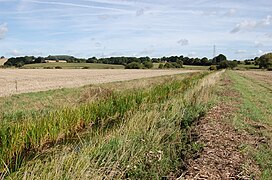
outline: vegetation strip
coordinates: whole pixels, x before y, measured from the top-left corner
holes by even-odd
[[[39,178],[46,179],[89,179],[95,176],[97,179],[110,178],[118,179],[122,178],[141,179],[157,179],[163,177],[169,178],[178,176],[183,171],[184,159],[189,154],[198,150],[198,144],[192,144],[186,133],[187,129],[193,121],[197,119],[204,114],[211,90],[210,86],[213,85],[220,74],[216,73],[207,76],[203,79],[203,75],[194,76],[187,80],[190,84],[178,81],[183,85],[175,91],[174,89],[169,90],[171,93],[163,99],[151,98],[151,103],[144,103],[134,112],[127,114],[123,121],[116,121],[111,128],[107,128],[103,130],[100,128],[93,128],[88,131],[84,138],[80,138],[78,143],[69,143],[49,149],[25,165],[16,172],[10,175],[11,180],[14,177],[33,179]]]
[[[30,119],[29,121],[8,123],[1,126],[1,158],[3,163],[1,164],[2,168],[8,166],[11,171],[19,168],[22,163],[31,151],[38,151],[54,142],[61,141],[69,137],[74,136],[76,132],[86,127],[91,127],[107,128],[116,122],[124,120],[128,112],[135,111],[143,104],[150,104],[159,102],[163,102],[168,99],[174,94],[183,92],[188,89],[192,88],[201,78],[205,76],[205,73],[193,76],[180,82],[178,81],[174,81],[167,83],[163,86],[156,86],[150,90],[146,91],[144,90],[136,92],[114,93],[107,99],[88,105],[84,105],[76,109],[68,108],[56,111],[55,113],[51,113],[41,119]]]
[[[271,82],[265,82],[266,78],[272,75],[263,71],[263,79],[258,78],[259,82],[256,83],[250,79],[255,77],[249,74],[242,76],[238,73],[234,72],[229,72],[229,75],[233,82],[235,82],[234,87],[239,93],[241,97],[240,97],[241,104],[238,105],[239,111],[235,112],[235,117],[234,126],[238,129],[247,132],[250,136],[252,140],[251,142],[245,143],[241,146],[241,150],[246,153],[256,161],[260,168],[261,172],[260,179],[270,179],[272,175],[272,143],[271,139],[272,135],[272,124],[271,120],[272,116],[272,108],[271,104],[272,100],[272,95],[270,90],[263,86],[261,82],[264,84],[269,83],[271,86]]]

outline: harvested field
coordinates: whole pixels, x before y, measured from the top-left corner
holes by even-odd
[[[249,78],[252,79],[259,81],[269,83],[267,84],[272,84],[272,71],[238,71],[239,75],[240,73],[241,75]]]
[[[197,72],[197,70],[117,70],[113,69],[101,70],[80,70],[70,69],[72,70],[65,69],[59,70],[41,69],[37,70],[15,69],[2,69],[0,72],[0,82],[1,86],[0,91],[0,96],[5,96],[22,93],[42,91],[53,89],[65,88],[81,86],[91,84],[97,84],[110,82],[123,81],[143,78],[159,76],[168,75],[187,73]]]
[[[0,58],[0,66],[3,65],[4,65],[4,63],[8,60],[5,58]]]

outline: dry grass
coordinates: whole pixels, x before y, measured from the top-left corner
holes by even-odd
[[[249,78],[252,79],[263,82],[268,83],[270,85],[272,85],[272,72],[270,71],[239,71],[237,72],[241,75]]]
[[[0,66],[3,65],[4,65],[4,63],[8,60],[5,58],[0,58]]]
[[[0,72],[1,76],[0,81],[1,86],[0,92],[0,96],[5,96],[22,93],[43,91],[51,89],[67,88],[72,87],[76,87],[85,85],[90,84],[98,84],[112,82],[123,81],[143,78],[160,76],[178,74],[196,72],[198,71],[193,70],[116,70],[112,69],[102,70],[67,70],[69,69],[61,70],[48,70],[44,69],[40,70],[27,70],[23,69],[19,70],[13,69],[2,69]]]

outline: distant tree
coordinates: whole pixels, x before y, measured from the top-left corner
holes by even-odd
[[[125,66],[126,69],[141,69],[142,68],[142,64],[141,64],[138,62],[132,62],[126,65]]]
[[[161,69],[165,68],[164,67],[164,65],[163,64],[159,64],[158,68]]]
[[[153,68],[153,63],[150,61],[144,61],[143,64],[144,67],[148,69],[149,69]]]
[[[226,61],[222,61],[217,65],[217,69],[225,69],[229,68],[232,69],[237,66],[237,62],[233,61],[229,61],[225,60]]]
[[[219,64],[219,63],[227,60],[226,56],[222,54],[219,54],[219,55],[213,58],[213,62],[211,63],[215,64]]]
[[[209,69],[210,70],[212,71],[217,70],[217,66],[215,65],[211,65]]]
[[[4,59],[6,57],[2,56],[1,55],[1,59]]]
[[[252,64],[250,60],[245,60],[244,63],[245,61],[245,65],[251,65]]]
[[[168,62],[164,64],[164,68],[174,68],[174,66],[172,65],[173,64]]]
[[[260,57],[259,62],[259,67],[262,68],[268,69],[272,68],[272,53],[268,53]]]
[[[93,58],[88,58],[86,62],[89,63],[96,63],[97,62],[97,58],[95,57],[91,57]]]

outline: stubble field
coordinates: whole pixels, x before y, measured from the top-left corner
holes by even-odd
[[[22,93],[43,91],[53,89],[65,88],[76,87],[91,84],[96,84],[112,82],[123,81],[143,78],[160,76],[169,75],[180,74],[184,73],[197,72],[197,70],[119,70],[115,69],[93,70],[87,70],[65,69],[60,70],[42,69],[37,70],[33,69],[29,70],[23,69],[18,70],[16,69],[0,69],[0,82],[1,86],[0,91],[0,96],[6,96],[14,94],[18,94]]]

